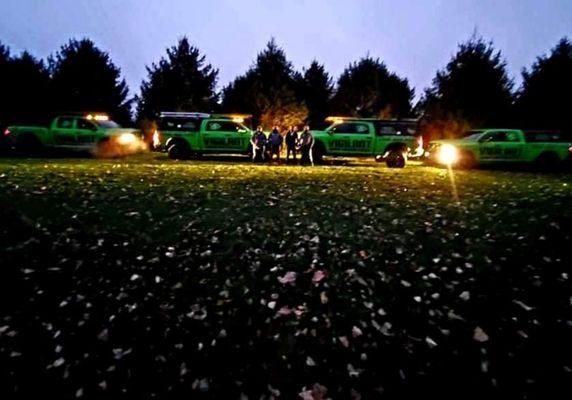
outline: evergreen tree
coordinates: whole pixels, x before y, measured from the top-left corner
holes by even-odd
[[[314,60],[309,67],[304,71],[302,85],[302,96],[308,110],[308,122],[314,128],[322,128],[324,125],[324,121],[331,111],[331,101],[333,94],[333,86],[332,79],[323,66]]]
[[[294,71],[292,65],[286,58],[284,51],[272,39],[264,50],[258,54],[255,64],[243,75],[238,77],[223,90],[223,109],[228,112],[240,112],[253,114],[255,124],[262,124],[266,129],[274,125],[278,125],[284,128],[290,125],[300,125],[307,119],[307,108],[301,98],[301,76]]]
[[[13,122],[19,123],[46,122],[50,116],[51,107],[49,90],[50,78],[49,73],[43,61],[35,59],[30,53],[24,51],[20,56],[10,61],[9,74],[10,80],[7,86],[7,91],[9,93],[9,102],[7,105]]]
[[[177,44],[167,50],[167,57],[160,60],[158,64],[153,63],[147,70],[148,78],[141,84],[141,94],[138,99],[137,112],[138,119],[154,119],[159,111],[211,111],[217,107],[217,95],[215,91],[218,74],[218,70],[206,63],[205,58],[196,47],[190,45],[188,40],[185,36]]]
[[[471,128],[489,126],[501,126],[507,124],[511,121],[511,110],[513,99],[512,91],[513,83],[506,72],[506,64],[502,58],[500,52],[495,50],[491,42],[485,42],[482,38],[473,36],[468,42],[460,44],[456,53],[443,70],[438,71],[431,87],[426,90],[422,103],[426,118],[435,131],[430,136],[457,136],[463,131]]]
[[[572,120],[570,116],[570,96],[572,92],[572,44],[567,38],[563,38],[552,50],[550,55],[539,57],[529,70],[523,70],[523,83],[517,101],[517,114],[523,126],[535,129],[545,129],[572,130]]]
[[[4,45],[0,42],[0,90],[3,92],[0,96],[0,129],[3,133],[3,129],[9,124],[8,104],[9,104],[8,94],[6,91],[8,81],[9,83],[8,71],[8,67],[11,59],[10,54],[9,48]]]
[[[0,85],[2,93],[0,97],[0,126],[4,127],[10,124],[21,123],[40,123],[45,121],[50,112],[50,105],[48,99],[48,87],[50,79],[47,69],[42,61],[35,58],[29,53],[25,51],[18,57],[11,57],[8,49],[0,44]]]
[[[130,106],[131,101],[127,99],[128,93],[127,85],[121,77],[120,69],[114,65],[108,54],[98,49],[92,41],[88,39],[72,40],[67,44],[61,47],[60,51],[50,60],[50,67],[52,78],[52,94],[55,107],[57,112],[79,111],[88,111],[107,112],[116,120],[121,123],[127,124],[131,121]]]
[[[359,117],[380,117],[384,118],[401,117],[407,117],[411,112],[411,103],[414,93],[407,80],[389,72],[386,66],[378,59],[374,59],[368,56],[355,63],[350,64],[341,75],[338,81],[336,93],[334,97],[334,101],[336,112]]]

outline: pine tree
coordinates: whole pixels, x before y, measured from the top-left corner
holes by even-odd
[[[50,67],[52,78],[52,93],[55,107],[57,112],[82,111],[108,112],[116,120],[121,123],[128,124],[131,119],[130,105],[131,101],[127,99],[128,91],[126,83],[121,77],[120,69],[114,65],[107,53],[97,48],[91,40],[87,39],[71,40],[68,44],[64,45],[56,55],[50,59]]]
[[[177,44],[167,50],[167,57],[160,60],[158,64],[153,64],[147,68],[148,78],[141,84],[141,94],[138,98],[137,113],[137,119],[154,119],[159,111],[199,111],[208,112],[214,110],[217,106],[218,97],[215,91],[219,71],[206,62],[205,56],[201,54],[198,48],[191,45],[185,36]]]
[[[8,71],[8,67],[11,59],[10,54],[9,48],[4,45],[0,42],[0,87],[4,93],[0,96],[0,130],[3,130],[10,123],[9,119],[8,106],[9,102],[8,95],[6,92],[7,85],[9,81]]]
[[[332,79],[323,66],[316,61],[313,61],[308,68],[304,71],[302,85],[302,96],[308,110],[308,123],[314,128],[322,128],[324,125],[324,121],[331,111],[331,101],[333,94],[333,84]]]
[[[10,80],[7,86],[7,92],[10,93],[8,107],[13,121],[19,123],[46,122],[50,114],[51,109],[50,104],[50,95],[49,90],[50,78],[49,73],[43,61],[35,58],[28,52],[24,51],[20,56],[11,60],[9,71]]]
[[[511,110],[513,99],[512,91],[513,83],[507,74],[506,65],[499,51],[495,50],[492,43],[486,42],[481,38],[474,36],[468,41],[460,44],[456,53],[443,70],[438,71],[431,87],[426,90],[422,103],[422,107],[426,118],[436,131],[431,136],[456,136],[466,129],[487,126],[499,126],[507,124],[511,121]]]
[[[301,98],[301,76],[294,71],[292,64],[288,61],[284,52],[272,38],[264,50],[258,54],[255,64],[243,75],[238,77],[223,90],[223,109],[228,112],[240,112],[253,114],[255,124],[261,124],[266,128],[276,125],[283,127],[302,124],[306,119],[308,111]]]
[[[411,103],[414,93],[407,80],[391,73],[379,59],[374,59],[368,56],[355,63],[350,64],[344,71],[338,81],[336,93],[334,97],[334,103],[336,111],[343,114],[362,117],[380,117],[384,118],[401,117],[407,117],[411,112]]]
[[[572,91],[572,44],[567,38],[563,38],[552,50],[550,55],[539,57],[529,70],[523,70],[523,82],[517,101],[517,114],[524,127],[536,129],[543,129],[572,130],[572,120],[570,116],[570,98]]]

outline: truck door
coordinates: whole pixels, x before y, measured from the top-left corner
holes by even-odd
[[[205,150],[214,151],[222,151],[227,152],[240,151],[247,148],[249,139],[248,130],[243,126],[230,120],[211,120],[206,123],[202,137]]]
[[[496,131],[487,133],[481,138],[479,142],[480,159],[483,161],[495,162],[506,161],[515,161],[520,158],[522,151],[522,144],[521,139],[517,132],[513,131]]]
[[[503,160],[508,161],[518,161],[522,159],[523,153],[525,146],[524,138],[522,133],[518,131],[506,131],[506,142],[504,145],[504,149],[502,154]]]
[[[74,117],[59,117],[56,121],[52,128],[53,141],[55,146],[67,146],[67,147],[76,145],[76,134],[74,124]]]
[[[373,135],[370,131],[370,124],[365,122],[344,122],[334,126],[328,130],[329,135],[328,151],[332,154],[362,154],[369,153],[372,142]]]
[[[355,133],[351,135],[351,152],[354,154],[371,154],[372,150],[373,141],[374,135],[374,131],[373,124],[369,123],[360,123],[355,125]]]
[[[98,129],[96,125],[92,122],[84,118],[78,118],[76,121],[76,137],[77,145],[83,147],[89,148],[93,146],[93,145],[96,140],[96,132]]]

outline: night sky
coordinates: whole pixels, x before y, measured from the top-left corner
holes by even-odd
[[[562,36],[572,36],[572,0],[566,0],[355,0],[351,1],[333,0],[212,0],[206,1],[166,0],[0,0],[0,40],[15,53],[25,49],[42,58],[54,52],[70,38],[88,37],[110,54],[114,62],[121,68],[133,95],[138,92],[141,80],[146,76],[145,65],[157,60],[184,34],[207,56],[207,60],[220,70],[219,87],[246,71],[268,40],[273,36],[297,69],[307,66],[314,59],[321,61],[336,78],[348,64],[367,54],[384,60],[389,68],[408,78],[418,94],[430,83],[437,69],[444,66],[460,41],[468,39],[475,30],[487,39],[493,40],[508,62],[511,75],[519,82],[520,70],[534,61],[535,57],[547,52]]]

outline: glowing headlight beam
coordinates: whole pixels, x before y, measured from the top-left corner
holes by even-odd
[[[458,161],[459,155],[457,150],[455,146],[449,144],[445,144],[440,147],[437,157],[440,163],[450,166]]]
[[[128,145],[134,143],[137,139],[135,135],[131,133],[124,133],[119,136],[117,140],[118,140],[118,143],[122,145]]]

